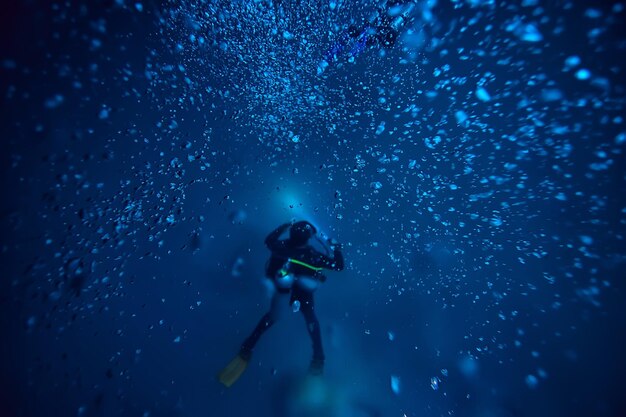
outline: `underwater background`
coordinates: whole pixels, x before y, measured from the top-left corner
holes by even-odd
[[[577,416],[626,417],[626,162],[626,4],[618,2],[553,0],[428,0],[416,2],[415,16],[392,47],[370,47],[319,68],[327,49],[352,25],[367,19],[382,3],[339,0],[9,1],[0,9],[0,145],[2,196],[0,203],[0,416],[195,416],[354,417],[385,416],[538,417]],[[346,269],[329,275],[314,296],[327,358],[324,378],[305,378],[312,347],[301,314],[291,313],[263,336],[245,374],[229,389],[215,379],[268,307],[272,289],[263,273],[269,252],[262,242],[270,231],[291,219],[308,220],[343,244]]]

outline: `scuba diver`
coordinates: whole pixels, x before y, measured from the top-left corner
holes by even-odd
[[[352,60],[367,48],[377,46],[387,48],[393,47],[402,29],[414,20],[413,13],[417,5],[411,0],[387,0],[383,7],[379,7],[377,13],[360,27],[355,25],[349,25],[347,33],[342,34],[339,38],[325,54],[323,59],[318,66],[317,74],[321,75],[331,63],[339,60],[342,55],[348,55],[348,60]]]
[[[218,375],[220,382],[228,387],[238,380],[248,365],[253,349],[263,333],[271,327],[279,318],[282,308],[290,304],[294,311],[302,311],[313,346],[313,355],[309,370],[311,375],[322,375],[325,357],[323,350],[319,323],[315,313],[313,293],[320,283],[326,280],[323,270],[341,271],[344,267],[344,260],[340,244],[327,237],[326,242],[333,251],[333,257],[323,254],[312,247],[309,243],[313,237],[326,247],[314,226],[306,221],[282,224],[265,238],[265,244],[272,253],[266,265],[266,277],[272,281],[275,290],[269,311],[263,316],[249,337],[245,339],[237,356]],[[289,239],[280,240],[280,236],[289,229]]]

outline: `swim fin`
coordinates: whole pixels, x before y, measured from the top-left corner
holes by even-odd
[[[241,355],[237,355],[223,370],[219,373],[218,378],[221,383],[227,387],[231,387],[241,376],[246,369],[248,364],[248,360],[244,359]]]

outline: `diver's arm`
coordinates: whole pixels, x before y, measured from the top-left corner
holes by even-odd
[[[284,244],[281,240],[279,240],[280,236],[291,226],[291,223],[285,223],[277,228],[268,235],[265,240],[265,244],[270,250],[275,251],[283,248]]]
[[[340,271],[344,269],[344,259],[343,255],[341,251],[341,246],[340,244],[336,244],[335,246],[334,244],[334,252],[333,254],[334,266],[333,270]]]
[[[326,269],[331,270],[340,271],[344,269],[344,259],[343,255],[341,251],[341,245],[335,243],[333,253],[333,258],[331,258],[322,254],[319,254],[319,258],[317,264]]]

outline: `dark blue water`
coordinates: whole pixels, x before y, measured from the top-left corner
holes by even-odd
[[[437,0],[419,2],[393,46],[371,45],[358,53],[343,53],[320,72],[320,64],[335,41],[376,13],[378,3],[295,1],[22,1],[2,5],[0,63],[2,196],[0,206],[1,416],[264,416],[287,417],[448,416],[487,417],[626,416],[626,314],[624,309],[626,252],[626,109],[626,5],[617,2]],[[215,379],[268,307],[271,291],[263,271],[269,252],[262,241],[276,226],[294,219],[308,219],[343,244],[347,269],[331,273],[315,295],[326,355],[324,378],[305,378],[312,348],[301,314],[291,313],[262,337],[246,373],[230,390]]]

